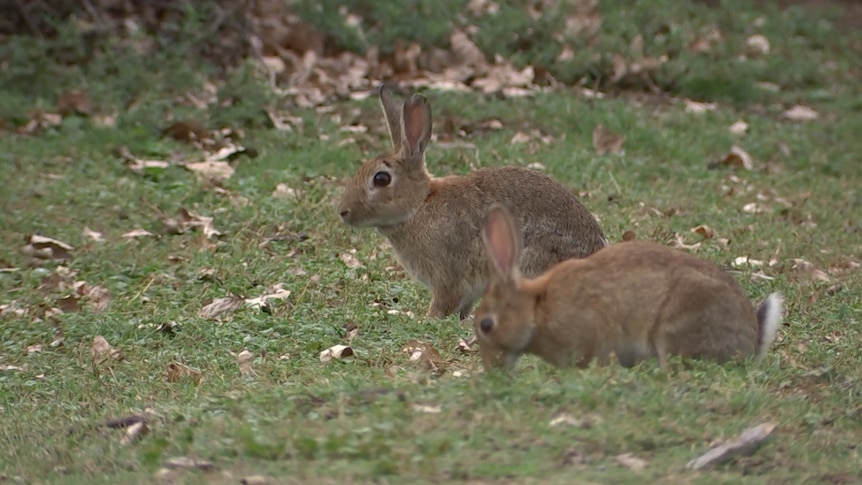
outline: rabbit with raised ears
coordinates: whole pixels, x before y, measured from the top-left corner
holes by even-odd
[[[660,367],[666,368],[668,355],[724,361],[754,356],[757,361],[762,358],[774,339],[781,322],[783,299],[779,293],[773,293],[756,310],[737,282],[721,268],[687,253],[648,241],[631,241],[611,245],[587,258],[564,261],[535,279],[524,278],[516,265],[522,253],[522,237],[516,221],[503,206],[495,205],[488,211],[483,237],[494,275],[475,314],[474,325],[485,368],[511,369],[523,353],[533,354],[558,367],[586,367],[595,358],[599,364],[608,364],[611,352],[623,366],[629,366],[657,357]]]
[[[342,221],[351,226],[377,228],[389,241],[399,262],[413,278],[430,288],[432,295],[428,316],[439,319],[457,311],[464,320],[488,283],[490,275],[481,236],[485,215],[492,204],[503,203],[510,207],[523,228],[526,242],[519,268],[527,275],[537,275],[561,260],[585,257],[606,246],[606,241],[598,222],[573,194],[554,179],[535,171],[517,167],[482,168],[463,176],[432,177],[426,169],[425,152],[432,135],[432,117],[430,105],[424,96],[415,93],[402,104],[397,102],[388,88],[380,86],[379,97],[393,147],[392,151],[364,162],[349,182],[337,207]]]

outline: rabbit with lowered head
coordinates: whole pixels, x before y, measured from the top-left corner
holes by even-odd
[[[657,358],[662,368],[666,368],[669,354],[724,362],[739,357],[762,358],[774,339],[781,320],[783,300],[779,293],[772,293],[756,310],[737,282],[723,270],[690,254],[648,241],[632,241],[610,245],[587,258],[562,262],[534,280],[522,277],[517,264],[522,256],[522,236],[515,221],[504,207],[495,205],[488,211],[483,237],[494,274],[475,315],[474,324],[485,368],[511,369],[523,353],[533,354],[558,367],[585,367],[594,359],[606,365],[612,352],[623,366],[631,366],[648,359]]]
[[[338,208],[342,220],[353,227],[374,227],[388,239],[398,260],[412,277],[431,289],[432,297],[428,315],[433,318],[441,318],[456,312],[464,319],[469,315],[474,301],[479,297],[489,281],[490,270],[485,257],[481,234],[485,215],[492,203],[504,203],[511,208],[523,229],[525,242],[520,269],[525,275],[537,275],[556,263],[565,259],[586,257],[607,244],[599,224],[578,199],[559,183],[544,174],[518,167],[482,168],[463,176],[432,177],[426,169],[425,152],[432,135],[431,107],[425,97],[415,93],[400,105],[387,87],[380,86],[379,97],[393,146],[392,151],[364,162],[348,183]]]

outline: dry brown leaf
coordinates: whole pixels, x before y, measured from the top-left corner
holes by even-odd
[[[149,431],[145,421],[140,421],[131,425],[125,429],[124,435],[121,441],[121,445],[128,445],[133,443],[147,434]]]
[[[319,358],[321,362],[328,362],[334,359],[340,360],[354,355],[353,349],[349,346],[343,345],[335,345],[319,353]]]
[[[721,163],[737,169],[741,168],[747,170],[753,170],[753,161],[750,155],[743,149],[737,145],[733,145],[728,154],[726,154]]]
[[[133,159],[131,160],[127,160],[126,165],[131,171],[140,175],[162,171],[170,166],[169,162],[161,160],[149,160]]]
[[[705,239],[711,239],[716,236],[714,232],[709,226],[701,224],[691,229],[691,232],[696,233],[700,235]]]
[[[85,295],[87,298],[87,307],[94,312],[100,312],[105,310],[110,303],[112,299],[110,291],[106,288],[99,286],[89,287]]]
[[[224,314],[231,313],[233,312],[243,305],[244,301],[241,297],[233,295],[228,296],[216,299],[202,308],[198,313],[198,316],[207,319],[214,319]]]
[[[818,112],[809,107],[801,105],[796,105],[791,108],[783,112],[782,116],[787,119],[795,121],[811,121],[819,118]]]
[[[530,135],[526,133],[521,132],[517,132],[512,138],[510,141],[510,144],[519,144],[524,143],[530,141]]]
[[[455,62],[458,64],[471,67],[478,67],[486,65],[487,61],[481,49],[472,42],[467,34],[460,30],[455,29],[450,36],[450,43],[452,51],[455,57]]]
[[[616,134],[606,129],[603,125],[599,124],[595,128],[592,135],[593,145],[595,150],[598,155],[613,154],[617,154],[621,152],[625,138],[624,136]]]
[[[439,414],[442,410],[441,406],[437,405],[432,405],[416,403],[411,404],[411,408],[416,412],[428,414]]]
[[[170,234],[171,233],[181,234],[190,228],[201,227],[205,237],[209,239],[223,235],[224,234],[214,228],[214,220],[212,217],[202,216],[184,208],[180,208],[178,213],[177,220],[169,219],[164,222]]]
[[[243,478],[239,481],[243,485],[267,485],[277,483],[269,477],[261,475],[252,475]]]
[[[734,457],[740,455],[749,455],[756,451],[759,446],[770,436],[777,426],[772,423],[765,423],[745,430],[736,438],[726,443],[714,447],[699,457],[689,462],[685,467],[694,470],[699,470],[714,465],[726,462]]]
[[[95,242],[104,242],[105,240],[102,233],[94,231],[88,227],[85,226],[82,232],[83,237],[90,239]]]
[[[757,267],[763,266],[764,262],[762,260],[758,260],[751,258],[747,256],[741,256],[734,259],[732,263],[733,267],[742,267],[746,266]]]
[[[429,344],[418,340],[413,339],[409,341],[403,350],[410,354],[410,361],[418,363],[423,370],[435,374],[441,374],[445,369],[446,362],[441,357],[438,351]]]
[[[94,364],[98,365],[110,359],[115,360],[122,360],[123,356],[120,350],[112,347],[102,335],[94,337],[91,349],[91,355]]]
[[[674,234],[674,235],[670,242],[670,245],[678,249],[693,250],[698,249],[702,244],[699,242],[691,244],[686,244],[681,234]]]
[[[72,260],[71,252],[75,249],[67,243],[47,237],[35,234],[29,234],[26,239],[26,244],[21,248],[22,253],[37,259],[46,260]]]
[[[197,370],[178,362],[171,362],[168,367],[167,372],[167,381],[173,383],[178,382],[185,378],[189,378],[197,385],[201,382],[201,372]]]
[[[687,99],[684,100],[685,106],[685,111],[687,112],[701,114],[710,111],[715,111],[717,108],[717,103],[713,103],[699,102]]]
[[[748,132],[749,125],[743,120],[738,120],[727,129],[732,133],[738,135],[742,135]]]
[[[242,377],[254,377],[255,375],[253,368],[253,364],[254,358],[253,354],[249,350],[244,350],[237,355],[237,362],[239,367],[240,373]]]
[[[457,346],[457,350],[466,353],[471,353],[477,351],[473,347],[477,340],[475,335],[468,340],[463,339],[462,337],[459,341]]]
[[[121,238],[130,239],[146,237],[152,237],[155,235],[148,231],[141,228],[137,228],[122,234]]]
[[[353,269],[361,267],[362,265],[355,255],[356,251],[355,249],[352,249],[348,252],[342,253],[340,256],[341,261],[349,268]]]
[[[770,50],[770,45],[769,41],[765,36],[758,34],[749,37],[746,41],[745,51],[747,56],[754,57],[761,57],[769,54]]]
[[[38,353],[42,351],[43,347],[41,344],[32,344],[34,345],[30,345],[26,348],[26,352],[29,356],[29,354]]]
[[[628,468],[634,471],[641,471],[646,468],[648,463],[645,460],[638,458],[631,453],[626,453],[615,456],[615,461]]]
[[[170,469],[184,469],[191,470],[196,469],[204,471],[209,471],[214,469],[214,465],[210,462],[203,460],[186,457],[173,457],[165,460],[165,466]]]
[[[92,112],[92,104],[89,94],[84,90],[70,90],[59,96],[57,100],[57,109],[62,116],[77,115],[90,115]]]
[[[191,171],[200,177],[219,182],[229,179],[234,174],[235,170],[228,162],[222,161],[204,161],[202,162],[188,163],[183,166],[187,169]]]
[[[273,197],[277,199],[297,199],[300,193],[295,189],[290,187],[283,183],[279,183],[276,187],[272,194]]]
[[[828,283],[831,283],[833,280],[826,272],[816,267],[813,263],[801,258],[794,258],[792,268],[797,274],[802,279],[811,281],[812,280],[820,281]]]
[[[279,283],[267,289],[265,293],[258,297],[246,299],[245,302],[249,307],[260,309],[267,307],[269,300],[281,300],[286,299],[291,295],[291,291],[283,288],[283,283]]]
[[[67,313],[74,313],[80,311],[80,306],[76,295],[69,295],[56,301],[57,306],[62,312]]]
[[[3,364],[1,365],[0,366],[0,370],[5,371],[26,371],[25,367],[18,366],[14,365],[7,365]]]
[[[194,120],[178,120],[162,130],[162,135],[182,142],[194,144],[199,144],[205,140],[211,139],[211,135],[204,125]]]
[[[742,211],[747,213],[756,214],[763,213],[767,211],[765,206],[756,202],[746,203],[742,208]]]

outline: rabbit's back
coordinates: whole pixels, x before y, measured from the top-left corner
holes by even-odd
[[[557,267],[547,287],[548,304],[557,314],[548,322],[556,328],[551,333],[570,338],[573,345],[582,340],[585,333],[592,332],[595,336],[595,357],[600,359],[613,350],[624,365],[666,353],[687,357],[706,358],[722,362],[738,354],[745,356],[753,355],[756,347],[758,328],[754,307],[734,278],[715,265],[686,253],[646,241],[632,241],[611,245],[587,259],[568,261]]]
[[[488,281],[489,270],[481,237],[481,228],[488,209],[493,203],[502,203],[511,209],[523,232],[523,254],[520,268],[526,276],[537,276],[558,262],[571,258],[584,258],[606,245],[601,228],[595,219],[573,194],[553,179],[535,171],[516,167],[481,168],[465,176],[440,177],[432,180],[430,191],[421,207],[404,223],[397,226],[381,228],[381,232],[390,240],[400,263],[417,279],[428,285],[441,281],[459,282],[463,290],[478,298]]]

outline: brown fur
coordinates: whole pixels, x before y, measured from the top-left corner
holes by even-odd
[[[375,227],[389,240],[399,261],[412,277],[431,289],[433,297],[427,315],[438,318],[457,312],[465,319],[491,277],[481,238],[482,227],[488,208],[495,203],[503,203],[512,210],[524,230],[524,249],[520,263],[524,274],[534,277],[563,259],[586,257],[606,245],[603,233],[596,220],[574,195],[553,179],[538,172],[517,167],[483,168],[464,176],[432,177],[425,168],[424,152],[431,137],[431,112],[427,100],[418,94],[411,96],[399,111],[388,89],[381,88],[380,99],[395,151],[364,162],[348,184],[338,207],[343,222],[357,227]],[[374,175],[382,170],[391,175],[389,186],[379,187],[373,185]]]
[[[758,315],[739,285],[730,275],[716,266],[684,252],[647,241],[634,241],[611,245],[584,259],[563,261],[536,279],[525,279],[512,270],[512,262],[518,259],[519,245],[518,226],[503,207],[495,206],[489,211],[484,236],[487,249],[495,274],[475,315],[477,337],[485,366],[511,368],[523,353],[533,354],[558,367],[585,367],[594,359],[605,365],[613,352],[622,365],[629,366],[654,357],[664,368],[668,355],[709,359],[722,362],[738,357],[761,356],[773,339],[781,309],[780,296],[766,300]],[[482,330],[483,319],[490,319],[489,331]]]

